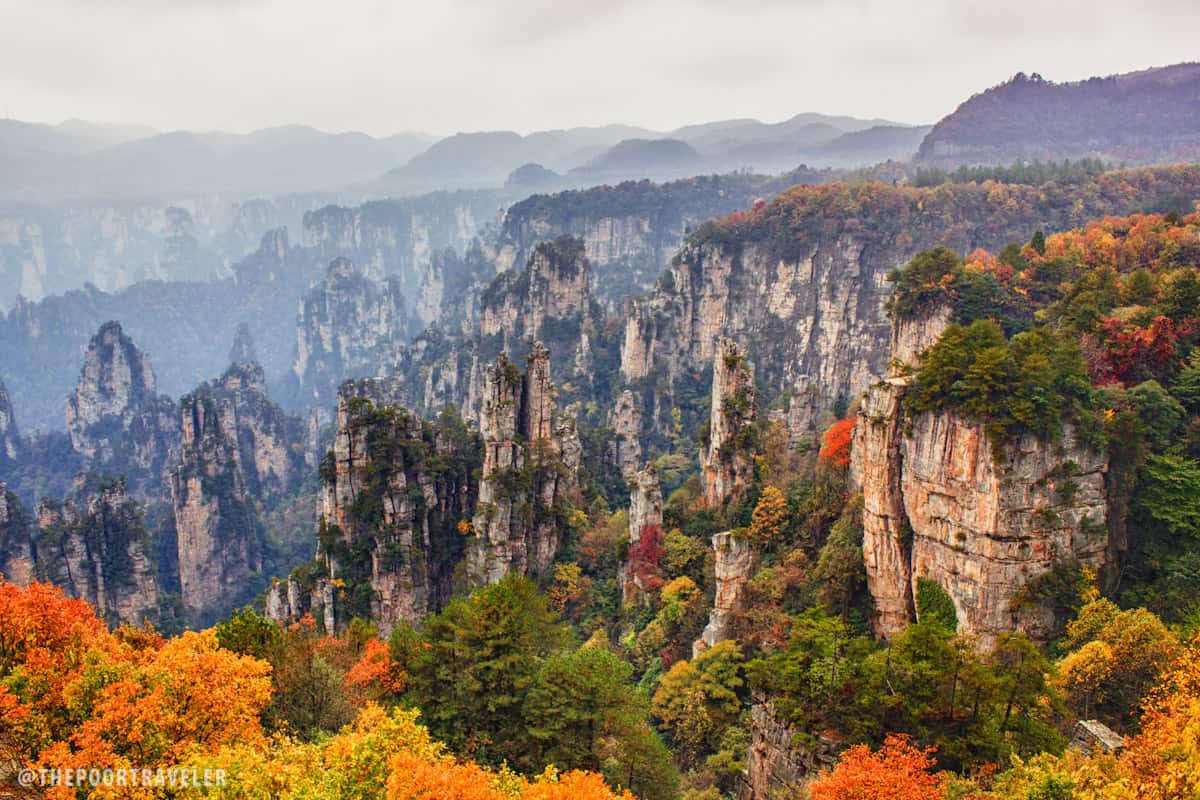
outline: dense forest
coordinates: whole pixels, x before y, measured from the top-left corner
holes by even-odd
[[[1120,553],[1104,574],[1066,557],[1021,587],[1013,603],[1051,610],[1050,632],[1015,627],[985,643],[965,626],[954,599],[938,581],[916,578],[914,618],[894,636],[878,637],[864,548],[862,487],[852,468],[860,426],[872,424],[853,397],[825,418],[820,438],[795,438],[780,418],[759,413],[749,368],[733,349],[716,366],[735,388],[713,413],[730,436],[716,449],[713,422],[677,436],[678,449],[647,468],[664,493],[659,516],[631,525],[646,501],[642,474],[629,480],[635,507],[613,502],[621,487],[586,480],[543,510],[535,498],[523,512],[551,519],[563,542],[547,572],[472,588],[459,573],[442,579],[451,596],[418,625],[401,620],[383,637],[362,594],[373,555],[347,549],[331,586],[355,617],[332,628],[310,614],[283,625],[248,606],[210,628],[165,639],[150,626],[108,626],[91,607],[49,585],[0,583],[0,746],[7,759],[36,766],[160,767],[224,770],[223,787],[95,791],[95,797],[366,798],[676,798],[715,800],[744,792],[767,714],[808,768],[798,796],[822,800],[1009,798],[1189,798],[1200,792],[1200,591],[1200,214],[1167,213],[1105,218],[1061,235],[1030,231],[1028,241],[963,256],[942,247],[924,251],[892,274],[888,312],[896,325],[947,314],[947,326],[904,373],[903,418],[912,426],[925,415],[947,415],[981,425],[999,462],[1024,440],[1060,446],[1067,432],[1107,458],[1108,536]],[[479,440],[453,412],[422,424],[358,399],[350,401],[353,431],[382,419],[391,439],[365,434],[371,457],[348,503],[377,529],[398,496],[433,514],[423,482],[459,488],[490,477],[514,497],[540,483],[539,470],[563,468],[558,454],[497,477],[479,474]],[[695,234],[703,240],[747,229],[767,234],[786,253],[785,230],[807,224],[803,208],[783,201],[718,221]],[[467,503],[429,528],[441,547],[462,550],[452,537],[474,535]],[[1081,719],[1106,726],[1123,744],[1109,749],[1073,745]],[[711,500],[711,473],[725,465],[741,480],[719,503]],[[1066,460],[1052,479],[1064,505],[1080,490]],[[721,604],[736,559],[743,570],[738,602]],[[338,480],[332,452],[320,466],[324,484]],[[46,797],[84,796],[59,786]],[[682,454],[699,448],[703,470]]]

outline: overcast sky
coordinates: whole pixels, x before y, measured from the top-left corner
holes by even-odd
[[[1146,0],[1137,4],[1110,0],[909,0],[440,0],[420,4],[403,0],[0,0],[0,112],[17,119],[55,122],[69,117],[146,124],[162,129],[251,129],[288,123],[383,134],[412,129],[444,134],[462,130],[537,129],[622,122],[666,129],[693,122],[747,116],[774,121],[808,110],[917,122],[935,122],[968,96],[1021,71],[1067,80],[1200,59],[1200,1]]]

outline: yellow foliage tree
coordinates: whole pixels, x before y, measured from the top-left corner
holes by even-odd
[[[769,546],[781,538],[787,513],[786,501],[780,489],[769,485],[764,488],[752,515],[748,534],[752,542],[761,547]]]

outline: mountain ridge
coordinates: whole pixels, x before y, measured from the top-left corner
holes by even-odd
[[[943,167],[1096,157],[1136,165],[1200,160],[1200,74],[1200,63],[1189,62],[1065,83],[1049,81],[1037,73],[1018,73],[1007,81],[970,97],[934,126],[917,153],[916,162],[923,165]]]

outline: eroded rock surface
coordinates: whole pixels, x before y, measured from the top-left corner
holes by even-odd
[[[740,347],[730,339],[722,339],[714,356],[710,414],[707,441],[703,443],[700,455],[705,503],[711,507],[718,507],[737,497],[753,478],[753,462],[742,435],[755,419],[757,411],[753,370],[746,362]]]
[[[563,518],[576,492],[581,449],[572,416],[557,413],[550,373],[550,354],[542,344],[534,343],[524,375],[504,354],[487,371],[480,425],[484,446],[483,475],[467,553],[467,574],[473,586],[495,583],[512,571],[537,577],[547,571],[560,545],[566,522]]]
[[[1056,621],[1048,610],[1028,601],[1022,589],[1060,562],[1073,560],[1100,573],[1109,560],[1106,486],[1107,456],[1081,442],[1073,425],[1066,424],[1060,441],[1046,441],[1027,435],[994,449],[983,424],[953,413],[926,411],[906,420],[902,407],[908,372],[918,354],[928,347],[946,327],[948,316],[942,311],[916,322],[899,322],[891,340],[898,347],[889,378],[870,387],[859,410],[852,452],[851,477],[864,496],[864,553],[869,589],[876,605],[875,629],[881,636],[895,635],[913,618],[918,579],[934,580],[954,601],[961,631],[978,635],[986,647],[1001,633],[1020,630],[1042,640],[1053,634]]]
[[[744,588],[756,566],[755,554],[748,539],[728,531],[714,534],[712,541],[716,587],[713,608],[700,638],[693,646],[693,657],[716,644],[730,638],[728,630],[731,615],[739,609]]]

